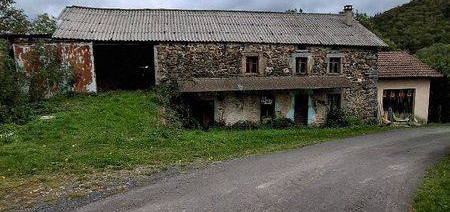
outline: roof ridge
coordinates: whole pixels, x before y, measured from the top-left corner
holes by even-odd
[[[231,10],[217,9],[219,10],[211,9],[186,9],[164,8],[108,8],[92,7],[73,5],[71,6],[67,6],[66,8],[88,9],[97,10],[109,10],[130,11],[182,11],[213,12],[234,12],[255,13],[267,13],[284,14],[288,14],[309,15],[324,15],[339,16],[343,16],[343,14],[337,13],[308,13],[304,12],[300,13],[289,13],[278,11],[263,11],[253,10],[255,11],[249,10]]]

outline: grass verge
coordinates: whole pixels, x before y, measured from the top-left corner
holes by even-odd
[[[338,129],[314,128],[269,129],[247,130],[221,130],[217,129],[208,131],[171,129],[158,125],[159,116],[152,92],[116,92],[96,95],[95,96],[83,95],[67,98],[54,98],[45,103],[43,111],[54,117],[49,119],[38,118],[22,126],[12,125],[0,125],[0,199],[5,200],[1,204],[9,204],[8,200],[23,195],[29,195],[31,199],[36,198],[28,193],[35,191],[45,196],[46,192],[61,186],[62,182],[75,178],[85,186],[88,176],[105,172],[134,169],[143,166],[159,168],[190,164],[196,161],[208,162],[289,149],[335,139],[383,131],[389,129],[372,126],[363,126]],[[25,191],[11,194],[12,189]]]
[[[448,156],[433,167],[428,170],[422,184],[417,192],[413,202],[413,207],[415,211],[420,212],[424,211],[431,212],[450,211],[450,156]]]

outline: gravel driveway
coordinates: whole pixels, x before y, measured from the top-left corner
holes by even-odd
[[[323,143],[291,151],[223,162],[212,165],[205,169],[193,170],[185,174],[164,178],[150,185],[95,202],[78,209],[78,211],[408,211],[417,186],[428,167],[450,151],[450,127],[434,127],[399,130]]]

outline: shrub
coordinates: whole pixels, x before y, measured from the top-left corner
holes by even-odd
[[[360,118],[356,116],[350,115],[344,115],[345,122],[348,123],[349,126],[358,126],[365,125],[364,121]]]
[[[6,144],[13,143],[17,138],[17,134],[16,129],[14,125],[4,125],[0,126],[0,145],[2,144]]]
[[[24,94],[21,89],[20,83],[21,73],[16,71],[14,61],[8,54],[5,41],[0,41],[0,108],[0,124],[9,122],[22,123],[27,122],[31,114],[31,110],[28,106],[27,98]]]
[[[36,102],[55,94],[66,94],[71,92],[73,83],[73,72],[69,64],[63,61],[57,53],[56,47],[42,44],[43,43],[37,43],[31,49],[28,63],[35,65],[35,70],[30,70],[25,74],[25,78],[23,81],[24,87],[28,88],[28,94],[31,102]]]
[[[223,121],[215,121],[214,126],[212,127],[216,128],[220,128],[218,129],[222,128],[222,129],[227,127],[225,122]]]
[[[21,68],[17,68],[13,58],[8,55],[7,49],[5,41],[0,41],[0,124],[5,123],[12,123],[23,124],[29,121],[35,114],[35,107],[40,106],[39,102],[52,93],[59,93],[66,94],[71,91],[72,79],[72,71],[69,65],[62,63],[56,53],[56,49],[52,47],[46,48],[42,44],[38,44],[32,48],[29,60],[30,64],[36,64],[36,70],[31,70],[27,73]]]
[[[450,44],[433,44],[435,45],[417,51],[416,56],[424,62],[432,67],[437,70],[446,75],[446,77],[440,79],[436,79],[432,80],[431,84],[430,95],[429,121],[434,122],[450,122]]]
[[[328,112],[325,125],[327,127],[333,128],[346,127],[350,125],[349,121],[346,117],[345,113],[340,109],[333,109]]]
[[[278,119],[274,119],[270,120],[263,125],[268,128],[281,129],[288,128],[292,127],[296,125],[296,123],[290,119],[284,118],[276,118]]]
[[[266,122],[262,123],[255,122],[251,121],[240,121],[232,125],[227,125],[223,122],[216,122],[214,126],[214,128],[224,129],[237,130],[246,130],[261,129],[265,128],[274,129],[281,129],[288,128],[296,126],[295,122],[289,119],[283,118],[279,118],[275,119],[267,120]]]
[[[230,129],[243,130],[248,130],[261,128],[261,125],[255,122],[249,121],[240,121],[226,128]]]
[[[178,85],[175,83],[165,83],[167,84],[157,86],[155,89],[156,102],[159,106],[163,108],[163,112],[162,116],[166,121],[169,126],[177,128],[184,128],[195,129],[200,128],[199,122],[193,118],[191,109],[186,102],[186,99],[179,91]]]

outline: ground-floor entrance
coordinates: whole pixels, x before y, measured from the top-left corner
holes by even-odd
[[[334,89],[322,89],[308,90],[303,90],[256,91],[238,92],[232,92],[200,93],[187,95],[185,100],[190,106],[190,111],[197,123],[204,127],[217,123],[223,124],[230,126],[235,124],[251,122],[258,123],[268,123],[277,119],[294,122],[298,125],[304,126],[311,125],[320,125],[325,123],[328,111],[332,109],[339,109],[341,105],[341,91]]]
[[[308,124],[308,120],[309,96],[306,94],[299,94],[295,96],[295,120],[296,124],[301,125],[306,125]]]

